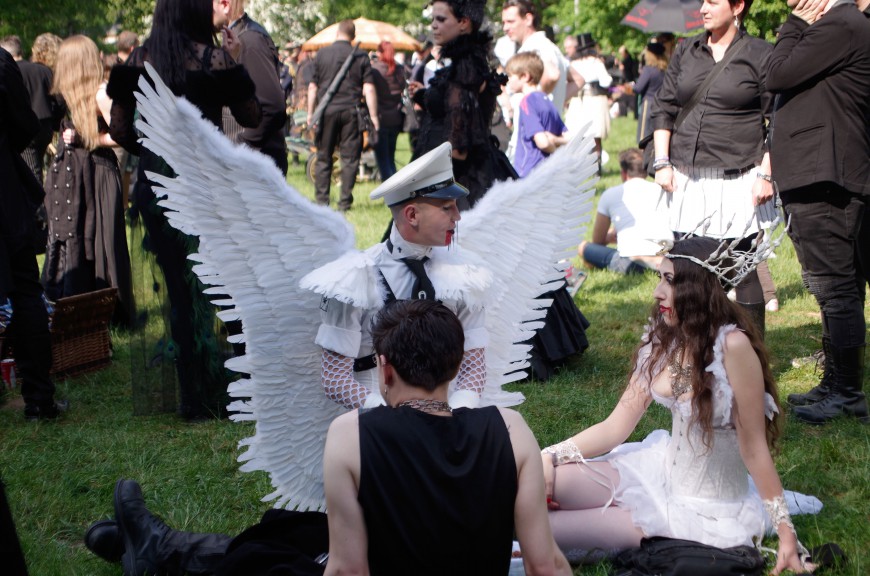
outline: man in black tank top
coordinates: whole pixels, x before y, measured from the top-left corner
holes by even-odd
[[[328,432],[324,460],[324,480],[329,517],[330,551],[326,575],[369,569],[372,575],[437,574],[504,576],[509,570],[514,529],[521,544],[526,575],[571,574],[570,566],[554,544],[547,516],[539,448],[529,428],[516,411],[494,407],[452,410],[447,402],[448,385],[458,371],[464,348],[463,327],[453,312],[435,300],[400,300],[380,310],[372,334],[378,362],[380,389],[387,406],[352,411],[335,419]]]
[[[110,562],[121,562],[125,576],[200,575],[247,576],[280,573],[301,576],[320,576],[326,556],[326,574],[366,572],[374,576],[410,575],[505,576],[508,572],[514,533],[520,543],[527,576],[570,576],[572,570],[554,542],[548,518],[539,446],[521,415],[513,410],[494,407],[452,410],[447,402],[447,386],[457,373],[464,351],[464,329],[455,314],[436,300],[397,300],[380,311],[372,330],[382,393],[388,405],[352,411],[335,419],[326,438],[324,476],[328,512],[329,555],[319,553],[326,549],[326,520],[321,513],[273,509],[265,513],[261,522],[233,538],[224,534],[187,532],[171,529],[148,510],[138,482],[120,479],[115,487],[115,520],[100,520],[89,527],[84,542],[91,551]]]

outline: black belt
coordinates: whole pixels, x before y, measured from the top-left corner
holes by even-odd
[[[726,169],[722,172],[724,176],[732,176],[741,175],[746,173],[758,166],[754,163],[741,168],[730,169]]]
[[[367,356],[354,359],[353,372],[360,372],[369,370],[374,369],[377,365],[377,358],[375,352]]]
[[[740,168],[730,168],[726,169],[716,168],[692,168],[676,164],[674,166],[677,170],[693,179],[698,178],[735,178],[743,175],[756,168],[757,164],[754,163]]]

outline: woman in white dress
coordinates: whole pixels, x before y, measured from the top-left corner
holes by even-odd
[[[610,129],[610,102],[608,96],[608,91],[612,83],[612,79],[599,55],[596,43],[588,32],[578,35],[578,59],[571,61],[572,75],[578,87],[578,93],[569,103],[565,118],[565,123],[571,136],[576,135],[585,124],[590,124],[583,134],[595,138],[596,150],[600,157],[602,140],[608,136]]]
[[[634,369],[626,389],[609,418],[542,452],[551,523],[556,541],[571,561],[582,561],[592,550],[607,553],[638,546],[642,537],[660,536],[697,541],[720,548],[755,544],[765,534],[766,512],[780,539],[774,575],[785,569],[804,571],[813,567],[804,563],[770,450],[777,436],[777,392],[760,335],[741,308],[727,299],[718,275],[698,265],[720,246],[717,240],[695,237],[677,242],[659,266],[660,282],[652,294],[656,300],[649,329],[633,359]],[[640,443],[620,445],[631,433],[653,400],[671,410],[674,424],[670,435],[660,429]],[[607,454],[594,462],[584,459]],[[749,487],[747,470],[756,488]]]

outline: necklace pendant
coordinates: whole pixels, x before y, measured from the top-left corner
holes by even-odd
[[[668,365],[672,395],[675,401],[683,394],[690,390],[692,385],[691,381],[692,371],[692,366],[688,364],[684,366],[681,364],[684,350],[682,344],[670,359]]]

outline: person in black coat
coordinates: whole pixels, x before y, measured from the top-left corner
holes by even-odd
[[[272,158],[278,168],[286,175],[288,167],[285,127],[287,119],[284,89],[279,81],[280,71],[283,66],[280,61],[277,49],[271,37],[263,26],[249,17],[245,10],[245,0],[218,0],[215,12],[215,24],[220,27],[226,26],[235,33],[238,38],[241,48],[236,59],[247,71],[255,85],[255,93],[262,109],[262,119],[257,127],[243,129],[226,108],[223,117],[223,131],[236,142],[245,144]]]
[[[48,327],[48,321],[33,243],[35,231],[35,214],[44,194],[41,186],[19,154],[39,131],[39,123],[30,106],[30,100],[23,83],[19,68],[9,53],[0,48],[0,206],[0,308],[0,332],[14,345],[16,366],[23,382],[21,391],[25,404],[25,418],[29,420],[55,419],[69,405],[54,400],[55,386],[49,375],[51,364],[51,343]]]
[[[435,74],[427,86],[412,80],[409,84],[409,91],[414,102],[422,108],[419,134],[412,157],[417,158],[449,140],[453,148],[453,169],[456,181],[469,190],[469,197],[458,202],[460,210],[470,209],[496,181],[516,177],[512,167],[500,163],[491,139],[491,122],[496,105],[496,99],[506,81],[504,76],[496,73],[489,61],[492,37],[490,32],[482,28],[484,3],[475,1],[447,0],[433,3],[432,31],[435,44],[441,47]]]
[[[870,422],[863,386],[866,327],[864,312],[867,242],[860,242],[870,192],[870,23],[851,0],[786,0],[793,10],[783,26],[769,63],[766,87],[777,94],[770,145],[773,171],[790,224],[789,233],[802,268],[804,283],[821,306],[825,371],[820,383],[806,394],[792,394],[788,398],[797,419],[817,425],[846,414]]]

